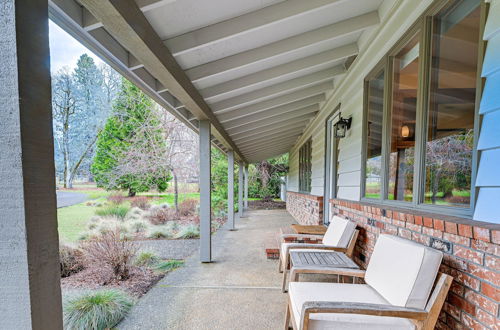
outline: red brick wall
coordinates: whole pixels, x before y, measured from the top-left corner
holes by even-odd
[[[376,207],[361,203],[338,200],[330,200],[330,205],[333,213],[347,217],[357,222],[360,232],[354,256],[356,262],[365,267],[373,250],[376,239],[380,233],[386,233],[407,238],[443,251],[444,255],[441,271],[451,275],[455,278],[449,293],[438,322],[437,329],[500,329],[499,307],[500,297],[500,229],[498,225],[488,224],[462,219],[439,216],[423,215],[416,212],[411,213]]]
[[[287,191],[286,209],[300,224],[307,225],[317,225],[323,223],[323,196],[317,196]]]

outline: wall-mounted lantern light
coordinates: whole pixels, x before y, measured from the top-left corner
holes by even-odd
[[[352,117],[346,118],[342,118],[340,113],[339,115],[340,119],[339,120],[335,125],[334,123],[334,134],[335,138],[343,138],[346,136],[347,130],[351,128]]]

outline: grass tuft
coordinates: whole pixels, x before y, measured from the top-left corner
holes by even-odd
[[[183,227],[182,226],[177,236],[177,238],[182,239],[187,239],[198,238],[200,234],[199,226],[190,224]]]
[[[142,251],[137,254],[137,255],[134,261],[134,265],[141,267],[145,266],[146,267],[151,267],[159,263],[160,259],[153,251]]]
[[[120,219],[124,219],[128,213],[129,209],[127,206],[119,205],[109,205],[111,206],[107,206],[101,207],[96,209],[95,213],[100,216],[109,217],[116,217]]]
[[[153,268],[154,270],[164,272],[173,270],[180,267],[184,264],[184,261],[182,260],[164,260],[166,261],[161,261],[157,263],[156,264]]]
[[[66,297],[64,301],[64,328],[75,330],[98,329],[108,329],[113,327],[124,318],[134,304],[134,299],[124,292],[116,289],[106,289],[95,291],[81,293],[77,295]]]

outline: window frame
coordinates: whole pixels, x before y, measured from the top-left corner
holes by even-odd
[[[299,192],[301,193],[310,194],[312,185],[312,138],[310,137],[307,141],[303,143],[299,149]]]
[[[392,207],[415,210],[433,213],[472,218],[477,197],[478,189],[475,185],[475,180],[477,173],[479,154],[477,148],[480,126],[479,108],[484,82],[481,76],[485,47],[483,35],[488,7],[484,0],[480,0],[480,19],[478,53],[478,59],[476,77],[476,93],[474,117],[474,145],[472,157],[471,186],[470,207],[458,207],[426,204],[424,199],[425,191],[425,152],[429,105],[432,52],[432,27],[434,18],[440,11],[453,4],[455,0],[436,0],[416,21],[374,67],[365,78],[363,82],[363,117],[361,178],[360,191],[361,201],[370,204],[380,204]],[[389,162],[390,147],[393,71],[393,59],[395,55],[416,33],[420,33],[419,65],[415,133],[415,156],[413,190],[413,198],[411,202],[386,199],[388,188]],[[382,176],[381,195],[379,199],[365,197],[366,187],[367,133],[366,127],[368,120],[368,91],[367,87],[368,81],[384,69],[384,99],[382,149]]]

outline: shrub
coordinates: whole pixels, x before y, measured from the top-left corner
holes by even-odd
[[[170,208],[160,208],[156,207],[158,208],[152,208],[149,213],[148,218],[151,223],[155,225],[162,224],[166,223],[165,222],[174,220],[178,219],[178,217],[175,210]]]
[[[186,199],[179,203],[179,214],[183,216],[189,216],[195,214],[198,204],[198,200],[194,199]]]
[[[134,233],[142,233],[146,232],[149,227],[148,223],[146,221],[138,220],[134,222],[131,222],[129,226],[131,232]]]
[[[172,238],[175,236],[174,235],[170,228],[165,226],[153,226],[148,234],[148,238],[157,239],[168,238]]]
[[[98,291],[79,293],[81,294],[65,297],[63,305],[64,323],[64,329],[84,330],[89,329],[110,329],[123,319],[130,310],[134,303],[134,299],[124,292],[116,289],[107,289]]]
[[[83,255],[82,251],[76,248],[72,247],[68,245],[63,244],[59,246],[60,265],[61,273],[61,277],[66,277],[71,275],[80,271],[84,268]]]
[[[197,225],[189,224],[191,225],[187,225],[181,228],[177,236],[177,238],[184,239],[198,238],[200,233],[199,228]]]
[[[134,262],[135,265],[141,267],[143,266],[150,267],[156,264],[160,261],[160,258],[152,251],[142,251],[137,254],[137,255]]]
[[[130,264],[136,253],[136,248],[134,243],[127,240],[122,240],[118,229],[114,230],[103,234],[99,237],[88,241],[82,245],[86,264],[90,266],[106,267],[113,272],[112,273],[115,279],[120,280],[124,280],[129,278]]]
[[[120,194],[113,194],[109,196],[108,195],[107,200],[113,204],[118,205],[122,204],[125,201],[126,197]]]
[[[147,197],[143,196],[138,196],[140,197],[134,197],[131,203],[131,206],[139,208],[143,210],[148,210],[150,207],[149,199]]]
[[[96,214],[100,216],[113,216],[122,219],[124,219],[128,212],[129,208],[125,206],[117,205],[110,205],[112,206],[101,207],[96,210]]]
[[[184,264],[184,261],[182,260],[164,260],[166,261],[161,261],[157,263],[154,267],[154,270],[164,272],[168,271],[173,270],[180,267]]]

